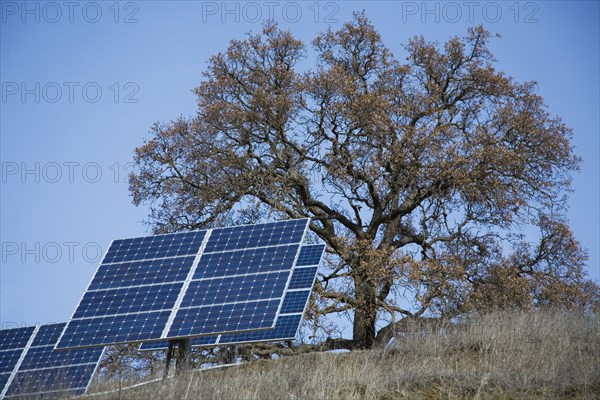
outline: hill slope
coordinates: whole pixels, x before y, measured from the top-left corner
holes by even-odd
[[[196,371],[178,379],[173,378],[132,389],[123,390],[107,395],[89,396],[96,399],[179,399],[239,399],[464,399],[514,399],[529,398],[600,399],[600,321],[596,315],[581,316],[559,312],[538,313],[503,313],[476,318],[459,328],[451,327],[436,333],[410,332],[399,337],[394,345],[382,350],[360,351],[344,354],[312,353],[268,361],[259,361],[223,369]]]

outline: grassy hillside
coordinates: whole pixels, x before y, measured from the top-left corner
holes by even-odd
[[[447,328],[435,334],[409,333],[399,337],[394,346],[382,350],[362,351],[343,354],[311,353],[275,360],[259,361],[223,369],[196,371],[177,379],[172,378],[133,389],[124,389],[108,395],[98,395],[89,397],[95,399],[190,399],[435,399],[526,399],[530,398],[591,399],[600,398],[600,322],[597,316],[572,315],[560,312],[538,313],[502,313],[476,318],[458,328]]]

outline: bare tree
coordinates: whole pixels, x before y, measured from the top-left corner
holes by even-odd
[[[581,305],[597,294],[597,286],[584,278],[585,252],[573,237],[564,215],[572,172],[577,170],[580,160],[573,154],[570,129],[557,117],[550,116],[533,82],[519,83],[494,68],[494,58],[488,47],[489,33],[480,26],[469,30],[465,38],[450,38],[442,47],[416,36],[405,47],[405,63],[394,56],[364,14],[358,13],[339,30],[321,33],[313,42],[316,67],[301,69],[310,59],[303,43],[272,23],[266,24],[262,33],[231,41],[227,50],[211,57],[202,82],[195,90],[198,98],[198,115],[152,126],[152,138],[136,150],[137,171],[129,177],[134,204],[150,204],[150,222],[158,233],[277,218],[312,217],[311,231],[328,245],[329,266],[317,283],[314,315],[341,312],[353,313],[353,340],[349,345],[366,348],[374,344],[377,318],[420,317],[424,312],[454,314],[501,304],[535,306],[543,304]],[[535,245],[530,236],[535,228],[538,232]],[[412,303],[403,308],[403,295]]]
[[[163,367],[164,361],[153,352],[145,351],[139,351],[139,343],[122,345],[109,346],[105,352],[104,356],[99,365],[99,374],[105,381],[119,381],[138,378],[142,377],[151,376]]]

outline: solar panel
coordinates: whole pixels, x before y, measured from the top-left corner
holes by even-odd
[[[35,328],[34,326],[22,328],[0,330],[0,350],[4,350],[19,349],[25,348]]]
[[[6,393],[11,380],[12,380],[27,347],[33,339],[32,335],[37,327],[26,327],[20,328],[0,330],[0,399],[4,399]]]
[[[270,329],[274,328],[308,226],[309,218],[271,223],[240,226],[119,240],[113,241],[56,346],[57,349],[72,348],[198,336],[212,336],[218,334]]]
[[[303,247],[301,252],[299,255],[298,260],[296,264],[297,267],[306,266],[319,266],[323,253],[324,249],[324,245],[307,245]]]
[[[0,399],[34,398],[56,398],[84,394],[94,374],[103,352],[102,347],[69,350],[63,351],[55,351],[54,347],[65,325],[64,323],[4,330],[0,330]]]
[[[316,275],[324,250],[324,245],[305,245],[301,247],[299,255],[276,324],[273,329],[251,332],[228,334],[200,337],[192,339],[192,347],[205,347],[221,345],[270,341],[292,340],[296,337],[314,282]],[[146,351],[164,350],[168,348],[168,341],[143,342],[139,350]]]

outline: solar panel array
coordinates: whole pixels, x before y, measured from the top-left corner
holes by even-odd
[[[54,347],[65,325],[64,323],[12,329],[0,330],[0,399],[34,398],[56,398],[83,394],[89,385],[103,352],[103,347],[70,350],[62,351],[55,351]]]
[[[83,297],[57,343],[56,348],[73,348],[123,343],[265,330],[274,328],[279,312],[293,310],[283,301],[286,291],[293,280],[291,275],[299,255],[299,249],[307,230],[309,218],[264,224],[250,225],[153,236],[113,241]]]
[[[306,245],[301,248],[276,324],[273,329],[252,332],[206,336],[192,339],[192,346],[199,347],[270,341],[292,340],[296,337],[314,282],[316,275],[324,250],[324,245]],[[158,341],[154,342],[145,342],[140,346],[140,350],[146,351],[163,350],[168,348],[168,341]]]

